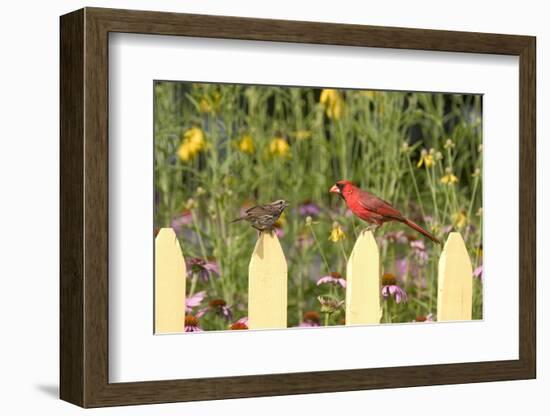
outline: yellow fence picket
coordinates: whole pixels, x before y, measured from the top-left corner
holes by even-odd
[[[361,233],[356,242],[347,264],[346,310],[346,325],[371,324],[379,323],[381,318],[380,293],[380,279],[379,252],[378,247],[372,232],[368,231]]]
[[[285,257],[277,236],[273,233],[261,232],[252,255],[249,266],[248,305],[248,327],[252,329],[273,328],[287,328],[287,265]]]
[[[159,232],[155,240],[155,333],[171,333],[184,332],[185,308],[186,267],[179,243],[175,233],[171,228],[162,228]]]
[[[451,232],[448,238],[439,261],[438,280],[438,292],[437,321],[468,320],[472,320],[472,287],[473,283],[472,272],[472,265],[462,236],[456,232]]]

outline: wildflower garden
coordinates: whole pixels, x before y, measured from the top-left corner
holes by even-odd
[[[456,94],[396,92],[173,82],[158,82],[154,84],[155,112],[154,144],[155,148],[155,232],[164,227],[174,228],[187,264],[185,331],[247,329],[248,265],[259,233],[246,222],[229,223],[250,207],[284,198],[290,204],[276,223],[276,231],[288,264],[288,327],[309,327],[345,324],[346,264],[357,237],[367,224],[353,215],[340,198],[328,191],[337,180],[346,179],[389,202],[406,216],[443,241],[451,231],[458,231],[464,240],[473,266],[473,319],[482,319],[482,96]],[[380,251],[380,295],[383,305],[381,323],[433,321],[437,319],[437,269],[442,247],[400,223],[387,223],[374,232]]]

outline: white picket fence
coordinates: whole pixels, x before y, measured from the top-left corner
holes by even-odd
[[[248,308],[248,327],[252,329],[275,328],[287,328],[287,262],[276,234],[262,233],[258,239],[249,263]],[[170,228],[162,228],[155,239],[155,333],[169,333],[184,332],[186,265],[175,232]],[[380,277],[380,262],[378,246],[372,232],[363,232],[357,239],[347,264],[347,279],[345,308],[347,325],[379,324],[382,315]],[[454,231],[448,237],[439,260],[438,278],[437,321],[471,320],[472,312],[472,265],[462,236]]]

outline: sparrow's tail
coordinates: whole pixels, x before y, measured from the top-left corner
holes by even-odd
[[[229,222],[230,223],[232,223],[240,221],[245,219],[244,217],[241,217],[237,218]]]
[[[434,242],[441,245],[441,241],[424,229],[412,221],[406,218],[403,221],[406,225],[422,234]]]

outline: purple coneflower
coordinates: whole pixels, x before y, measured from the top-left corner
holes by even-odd
[[[232,324],[230,325],[229,329],[232,330],[244,330],[248,329],[248,317],[244,317],[242,318],[241,318]]]
[[[429,315],[423,315],[417,316],[413,322],[434,322],[433,314],[431,313],[427,314]]]
[[[299,212],[301,216],[308,216],[315,217],[319,215],[321,210],[319,206],[316,204],[310,201],[306,201],[300,205],[299,208]]]
[[[190,277],[196,273],[203,282],[207,282],[212,274],[213,273],[219,276],[220,272],[219,267],[216,261],[212,259],[205,260],[201,258],[190,258],[187,263],[187,276]]]
[[[384,237],[387,241],[397,243],[401,243],[405,244],[409,241],[404,231],[400,230],[401,231],[395,231],[389,232],[384,235]]]
[[[198,292],[193,295],[186,298],[186,312],[188,313],[192,312],[192,309],[200,305],[200,304],[204,299],[206,296],[206,291],[201,291],[199,292]]]
[[[448,226],[444,226],[442,229],[443,234],[445,234],[445,235],[453,231],[454,229],[455,228],[451,225],[446,225]]]
[[[474,271],[473,272],[473,277],[475,278],[479,278],[481,281],[483,274],[483,265],[479,265],[481,266],[476,267]]]
[[[171,222],[171,226],[174,230],[176,233],[180,233],[182,229],[185,225],[189,225],[192,221],[193,219],[192,212],[189,210],[185,210],[179,215],[173,218]]]
[[[395,262],[395,266],[397,274],[401,276],[405,276],[408,274],[409,270],[409,262],[408,260],[405,256],[404,258],[398,259]]]
[[[303,322],[298,325],[300,327],[319,327],[320,325],[321,318],[318,312],[314,311],[309,311],[304,313]]]
[[[220,299],[214,299],[209,302],[207,307],[202,309],[197,312],[196,317],[200,317],[204,316],[207,312],[212,311],[225,318],[228,320],[231,320],[232,316],[231,306],[227,306],[226,300]]]
[[[424,242],[421,240],[415,239],[410,242],[410,247],[413,249],[414,253],[420,264],[423,264],[427,262],[428,258],[428,254],[426,250]]]
[[[406,302],[407,300],[407,294],[404,289],[397,285],[397,281],[395,276],[391,273],[385,273],[382,277],[382,296],[386,299],[389,297],[393,297],[396,303],[400,303],[401,301]]]
[[[196,316],[190,315],[186,315],[185,318],[185,325],[184,332],[199,332],[204,331],[200,328],[199,324],[199,321]]]
[[[332,272],[328,275],[324,276],[317,280],[317,286],[321,285],[322,284],[329,284],[340,285],[342,288],[346,288],[346,281],[343,277],[342,279],[340,272]]]

